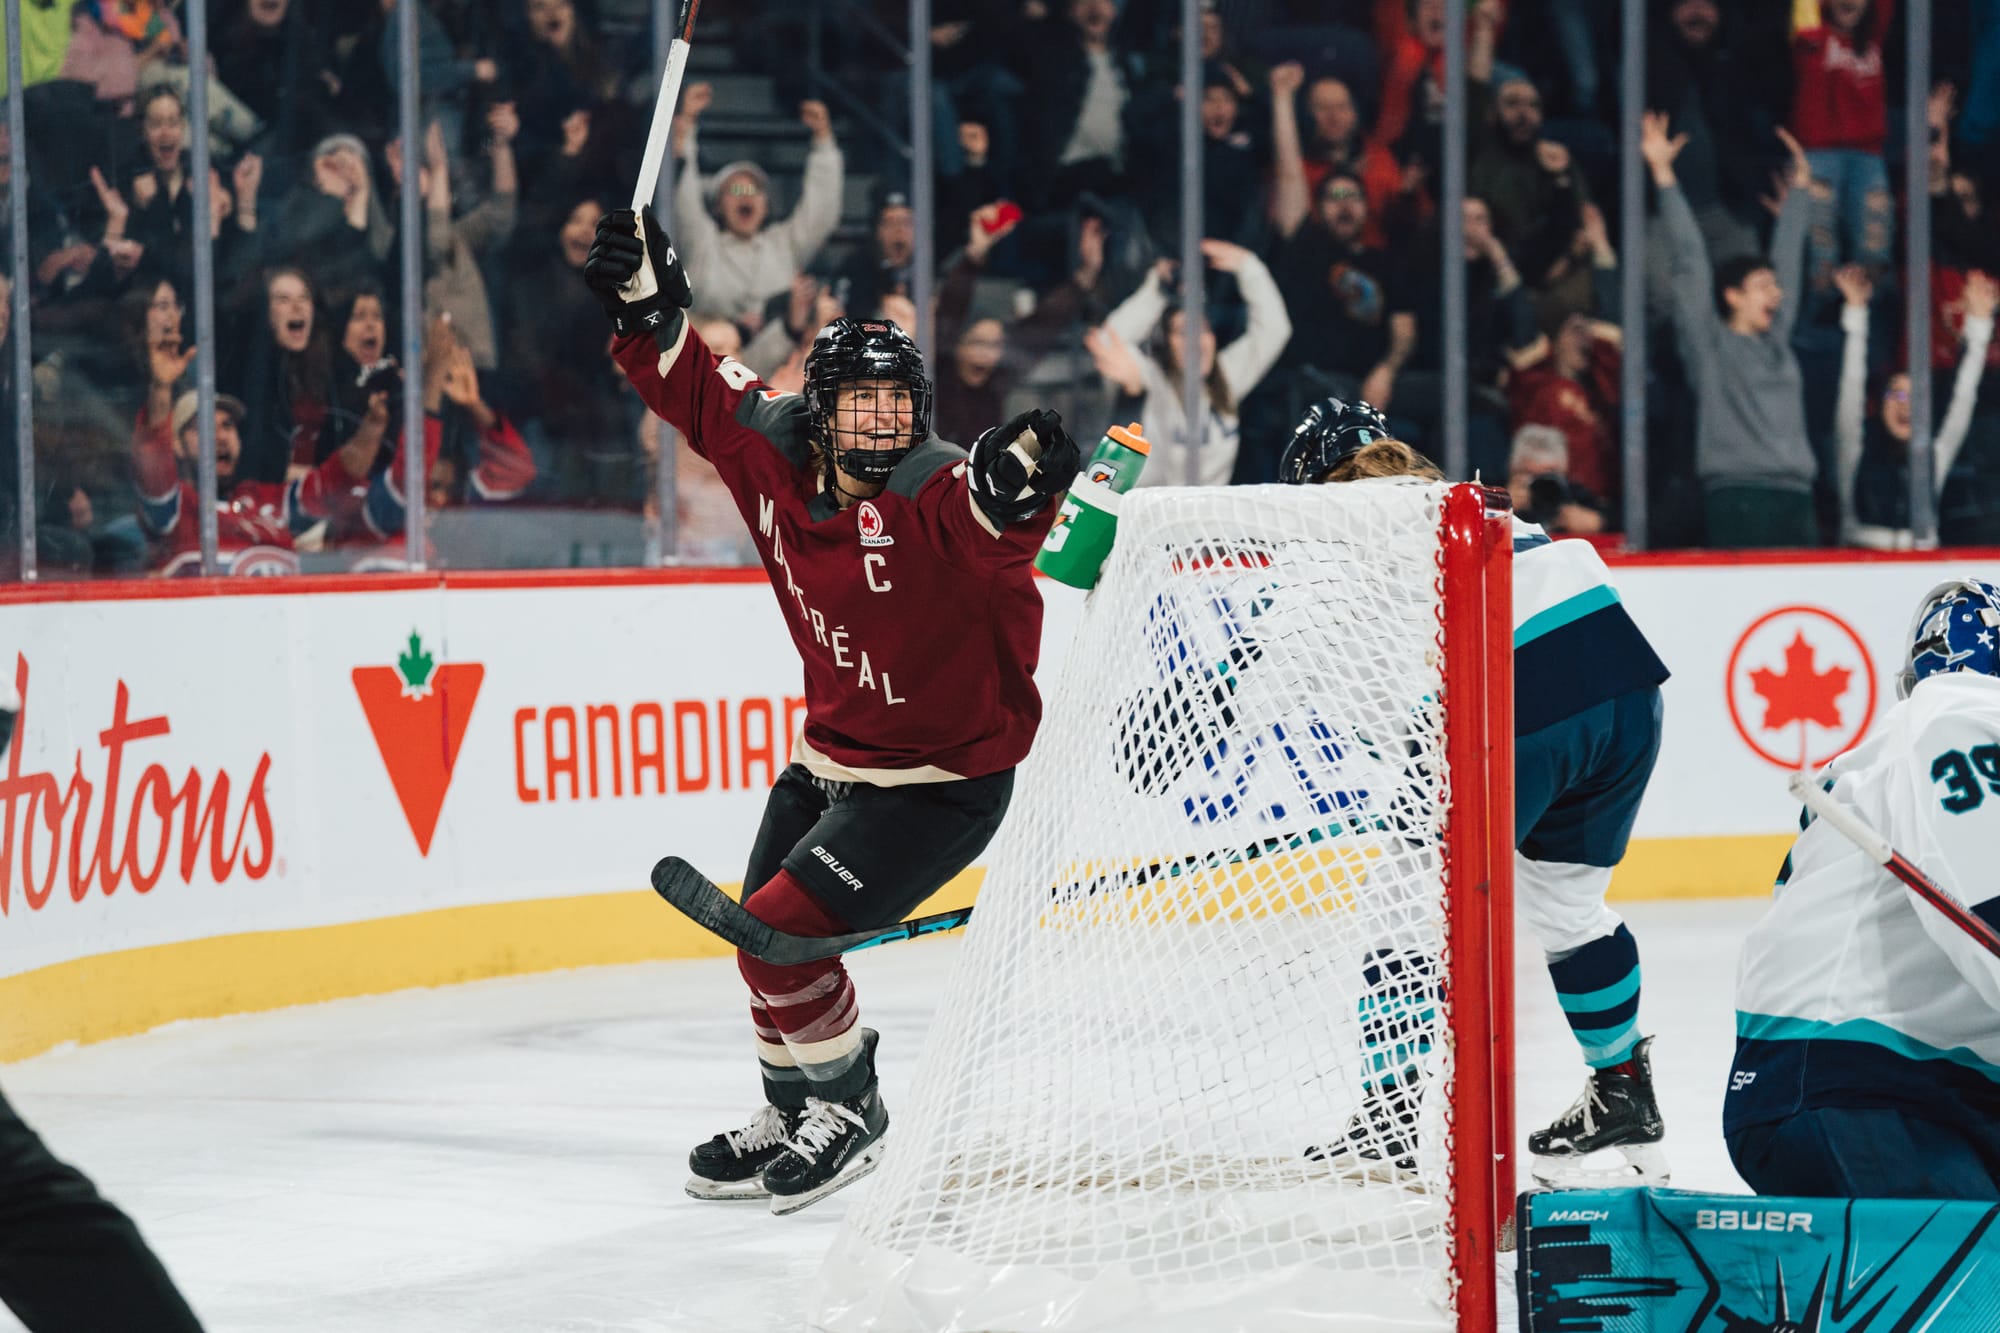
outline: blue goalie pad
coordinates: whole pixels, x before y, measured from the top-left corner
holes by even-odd
[[[1530,1192],[1517,1200],[1517,1290],[1521,1333],[1886,1333],[1891,1329],[1947,1333],[2000,1333],[2000,1205],[1968,1201],[1812,1199],[1716,1194],[1660,1189]]]

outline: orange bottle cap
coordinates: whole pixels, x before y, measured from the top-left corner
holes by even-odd
[[[1107,436],[1144,456],[1150,456],[1150,443],[1143,437],[1141,424],[1136,421],[1127,426],[1112,426],[1106,432]]]

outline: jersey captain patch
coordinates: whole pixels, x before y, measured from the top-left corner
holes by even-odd
[[[857,507],[857,526],[860,544],[865,547],[886,547],[894,544],[894,538],[886,533],[885,521],[879,509],[870,501],[862,501]]]

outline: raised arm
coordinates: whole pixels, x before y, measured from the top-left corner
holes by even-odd
[[[1658,193],[1660,233],[1669,257],[1671,309],[1685,349],[1689,352],[1692,373],[1700,379],[1711,355],[1715,323],[1711,290],[1713,276],[1702,235],[1677,181],[1673,163],[1687,142],[1686,134],[1669,136],[1667,114],[1649,111],[1642,116],[1641,150]]]
[[[1272,105],[1273,192],[1270,209],[1272,224],[1280,236],[1288,239],[1297,233],[1310,211],[1310,199],[1303,163],[1303,156],[1296,107],[1296,96],[1304,81],[1303,66],[1294,62],[1273,66],[1268,75]]]
[[[806,161],[800,202],[780,228],[794,254],[797,267],[804,268],[838,225],[844,190],[844,161],[832,133],[830,115],[823,102],[809,100],[801,104],[801,120],[811,133],[812,143]]]
[[[1772,325],[1772,334],[1781,341],[1788,340],[1805,296],[1804,257],[1811,210],[1810,189],[1811,169],[1802,146],[1785,128],[1779,127],[1776,132],[1790,154],[1792,159],[1786,195],[1779,212],[1772,243],[1771,259],[1784,295]]]
[[[1850,540],[1856,527],[1854,489],[1863,446],[1869,324],[1869,303],[1874,289],[1865,269],[1853,264],[1836,271],[1835,280],[1845,299],[1840,320],[1844,335],[1841,373],[1837,392],[1835,424],[1836,452],[1836,486],[1840,509],[1840,529],[1843,542]]]
[[[698,134],[691,123],[685,134],[686,151],[679,159],[675,186],[672,222],[677,251],[687,272],[697,275],[706,272],[718,247],[719,227],[707,208],[699,171]]]
[[[1170,280],[1172,261],[1162,260],[1148,273],[1135,290],[1108,315],[1105,322],[1129,345],[1135,347],[1144,346],[1168,307],[1167,285]]]
[[[1218,352],[1217,361],[1234,396],[1246,396],[1274,364],[1291,337],[1292,325],[1281,293],[1265,265],[1250,250],[1225,242],[1206,240],[1201,249],[1213,267],[1234,274],[1247,306],[1247,324],[1244,333]]]
[[[1949,407],[1934,441],[1935,484],[1940,491],[1965,439],[1976,405],[1979,387],[1986,368],[1986,354],[1994,331],[1996,306],[2000,306],[2000,284],[1987,274],[1976,272],[1968,276],[1964,296],[1966,314],[1961,332],[1963,343]]]

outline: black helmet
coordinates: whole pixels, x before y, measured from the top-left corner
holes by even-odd
[[[821,328],[804,363],[805,397],[810,414],[810,439],[834,464],[851,477],[868,482],[884,482],[896,465],[930,434],[933,391],[917,344],[893,320],[841,317]],[[838,388],[862,380],[888,380],[908,388],[911,402],[911,424],[901,446],[887,449],[867,448],[858,436],[842,441],[834,420]]]
[[[1340,463],[1374,441],[1393,438],[1383,414],[1365,402],[1356,399],[1352,404],[1331,396],[1313,404],[1305,411],[1284,451],[1279,466],[1279,479],[1288,484],[1308,484],[1322,481]]]

